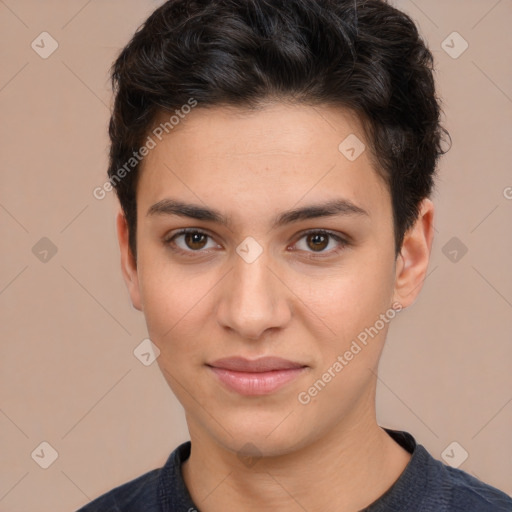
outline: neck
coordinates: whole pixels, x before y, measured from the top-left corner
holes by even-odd
[[[211,512],[220,510],[273,511],[278,509],[284,511],[317,510],[343,512],[356,512],[371,504],[389,489],[402,473],[412,456],[391,438],[375,421],[374,394],[360,411],[355,411],[338,423],[335,428],[303,447],[286,455],[259,458],[252,464],[245,463],[232,451],[221,445],[188,418],[192,447],[190,457],[182,466],[183,478],[193,500],[202,512]]]

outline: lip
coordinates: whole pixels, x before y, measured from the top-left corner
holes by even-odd
[[[277,357],[265,357],[254,360],[250,360],[240,357],[232,357],[217,360],[212,363],[207,365],[210,369],[225,386],[231,390],[246,396],[253,396],[270,394],[276,391],[298,377],[307,369],[306,365]]]

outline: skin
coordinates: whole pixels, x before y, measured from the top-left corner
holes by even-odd
[[[390,192],[372,167],[368,148],[354,161],[349,161],[337,148],[350,133],[365,141],[360,122],[351,112],[330,106],[315,107],[274,102],[255,112],[225,106],[206,109],[197,107],[147,155],[137,188],[137,263],[129,252],[127,224],[120,210],[117,217],[122,270],[134,307],[144,312],[151,341],[161,350],[157,362],[185,411],[192,444],[191,456],[181,468],[188,490],[201,511],[358,511],[379,498],[397,479],[411,458],[377,423],[375,408],[376,374],[389,323],[305,406],[298,401],[298,393],[308,390],[349,347],[352,341],[398,301],[404,309],[415,301],[427,271],[433,236],[433,204],[428,198],[422,202],[416,223],[406,234],[400,255],[395,256]],[[252,359],[273,354],[309,366],[298,378],[268,396],[242,396],[224,387],[206,365],[217,359],[237,355]],[[304,219],[278,227],[272,225],[276,216],[285,211],[343,197],[366,211],[367,215],[341,215]],[[230,226],[171,214],[147,214],[151,206],[167,197],[215,209],[231,219]],[[248,264],[235,250],[247,236],[253,237],[264,251],[254,262]],[[197,228],[210,236],[195,241],[182,235],[173,242],[190,256],[175,253],[169,240],[180,228]],[[303,231],[325,229],[350,241],[345,247],[330,237],[323,245]]]

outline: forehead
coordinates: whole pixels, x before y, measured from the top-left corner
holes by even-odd
[[[198,106],[159,138],[151,135],[156,144],[143,161],[137,192],[137,201],[141,212],[145,212],[155,203],[169,196],[182,198],[195,203],[201,202],[222,211],[229,207],[247,213],[248,207],[260,215],[297,205],[337,199],[341,196],[378,216],[390,214],[390,199],[387,187],[373,167],[360,121],[353,113],[336,107],[299,105],[275,103],[254,111],[232,107],[202,108]],[[170,116],[162,115],[155,124],[164,123]]]

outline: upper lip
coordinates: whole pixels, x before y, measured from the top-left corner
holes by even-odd
[[[250,360],[242,357],[229,357],[220,359],[208,364],[208,366],[235,371],[246,372],[262,372],[280,370],[285,370],[305,367],[306,365],[278,357],[262,357],[254,360]]]

